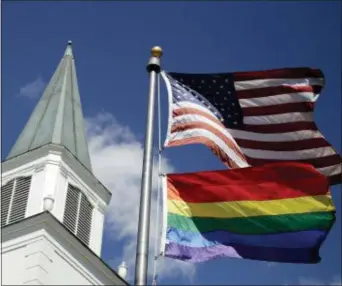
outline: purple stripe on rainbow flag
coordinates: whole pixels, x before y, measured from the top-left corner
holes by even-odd
[[[238,234],[223,230],[219,230],[207,232],[197,232],[187,231],[171,227],[168,227],[167,234],[167,240],[176,243],[180,245],[189,246],[196,248],[211,247],[220,244],[228,246],[232,244],[246,245],[267,247],[284,248],[311,248],[319,246],[326,237],[328,232],[323,230],[313,230],[293,232],[269,234]]]
[[[171,258],[182,260],[182,261],[195,263],[199,262],[203,262],[214,259],[226,257],[268,261],[288,263],[305,263],[310,264],[319,262],[321,259],[319,255],[319,248],[302,248],[298,249],[292,248],[278,248],[254,246],[238,245],[226,246],[221,244],[209,247],[204,247],[202,248],[186,246],[171,242],[166,244],[165,251],[165,256]]]

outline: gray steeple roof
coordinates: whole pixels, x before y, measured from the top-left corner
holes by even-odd
[[[63,57],[37,105],[31,115],[27,123],[10,152],[7,159],[14,157],[46,144],[51,143],[62,145],[66,147],[90,172],[91,170],[91,165],[86,136],[85,127],[80,98],[77,81],[75,65],[72,49],[72,42],[69,41]]]

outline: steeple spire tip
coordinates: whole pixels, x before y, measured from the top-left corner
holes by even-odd
[[[32,113],[30,118],[7,157],[8,159],[38,148],[51,143],[53,144],[65,146],[87,169],[91,171],[91,165],[84,125],[84,121],[77,81],[75,64],[72,49],[71,41],[68,42],[65,52],[55,72],[45,90],[37,106]]]
[[[64,56],[69,56],[73,57],[72,48],[72,42],[70,39],[67,43],[67,48],[66,48]]]

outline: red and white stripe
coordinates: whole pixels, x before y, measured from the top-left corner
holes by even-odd
[[[224,152],[228,158],[232,156],[231,150],[222,147],[227,137],[233,143],[236,149],[242,153],[250,165],[259,165],[270,162],[287,160],[307,162],[316,167],[318,171],[329,177],[331,184],[341,183],[341,158],[323,136],[315,124],[313,114],[315,102],[324,84],[323,74],[318,70],[296,68],[292,69],[273,70],[257,72],[234,73],[234,83],[236,92],[244,117],[244,130],[226,129],[214,114],[201,106],[188,102],[173,103],[171,85],[166,75],[162,74],[167,86],[170,102],[170,109],[169,128],[165,146],[177,146],[192,143],[205,143],[210,141],[211,147],[216,154]],[[245,167],[240,164],[232,165],[226,160],[222,161],[230,167]],[[311,77],[306,77],[309,71]],[[218,155],[222,159],[222,155]]]

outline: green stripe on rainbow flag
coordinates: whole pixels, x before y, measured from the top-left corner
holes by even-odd
[[[231,219],[194,217],[191,218],[169,213],[168,216],[168,226],[171,227],[187,231],[200,232],[207,232],[217,230],[227,230],[234,233],[245,234],[265,234],[285,232],[294,232],[314,229],[319,230],[329,230],[333,224],[335,219],[335,212],[318,212],[316,213],[290,214],[274,216],[263,216],[244,218],[229,218]]]

